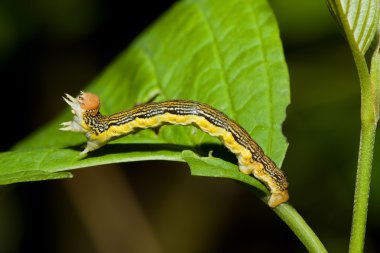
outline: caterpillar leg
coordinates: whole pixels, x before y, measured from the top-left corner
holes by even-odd
[[[83,126],[81,126],[75,121],[67,121],[69,122],[65,122],[61,123],[61,125],[62,127],[58,129],[62,131],[66,131],[81,132],[81,133],[85,132],[82,127]]]
[[[80,154],[80,156],[86,155],[89,152],[97,149],[105,145],[105,144],[97,142],[97,141],[92,140],[88,140],[86,146],[86,147]]]
[[[268,205],[273,208],[287,201],[288,201],[289,197],[287,189],[284,189],[279,186],[275,176],[271,175],[270,172],[264,170],[264,165],[258,162],[246,159],[239,157],[239,168],[242,173],[247,174],[252,174],[258,179],[265,183],[269,189],[271,194],[268,201]]]

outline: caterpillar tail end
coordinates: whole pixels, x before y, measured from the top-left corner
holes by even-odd
[[[287,202],[289,199],[289,195],[287,190],[284,191],[271,194],[269,199],[268,204],[271,208],[274,208],[283,203]]]

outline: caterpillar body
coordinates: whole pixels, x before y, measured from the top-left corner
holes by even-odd
[[[288,184],[284,174],[269,157],[265,155],[262,149],[241,126],[229,118],[223,113],[205,104],[193,101],[183,100],[176,100],[138,105],[131,109],[107,116],[102,115],[99,111],[100,105],[99,97],[95,94],[82,92],[79,96],[75,98],[67,94],[64,99],[70,106],[74,115],[72,121],[62,123],[60,130],[86,133],[87,141],[86,148],[80,153],[82,155],[101,147],[111,140],[117,138],[130,134],[139,129],[152,128],[165,124],[182,125],[193,125],[212,136],[218,137],[230,151],[237,156],[240,172],[247,174],[252,174],[266,185],[269,189],[271,193],[268,204],[271,208],[275,207],[289,200],[288,189]]]

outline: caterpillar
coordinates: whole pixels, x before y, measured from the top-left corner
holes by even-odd
[[[116,113],[109,116],[104,116],[99,112],[100,106],[100,101],[98,96],[92,93],[82,93],[75,98],[67,94],[63,98],[67,104],[71,107],[74,116],[72,121],[62,123],[60,130],[86,133],[87,141],[86,148],[81,152],[81,156],[101,147],[109,141],[132,133],[139,129],[152,128],[160,126],[164,124],[183,125],[193,125],[212,136],[218,137],[230,151],[237,156],[240,172],[247,174],[251,174],[266,185],[271,194],[268,201],[268,205],[273,208],[289,200],[288,190],[288,183],[284,174],[242,127],[228,117],[223,113],[206,104],[187,100],[174,100],[163,102],[155,102],[138,105],[131,109]]]

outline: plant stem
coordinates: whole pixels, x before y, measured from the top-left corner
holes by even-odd
[[[377,107],[375,90],[375,84],[372,83],[368,68],[364,56],[350,43],[360,80],[361,88],[361,130],[359,152],[355,191],[352,223],[351,234],[349,249],[351,253],[363,252],[364,246],[366,226],[368,205],[371,177],[372,164],[377,122]]]
[[[309,252],[322,253],[328,252],[327,251],[324,246],[316,235],[313,231],[299,214],[293,207],[286,203],[280,205],[272,210],[284,221],[300,240]]]
[[[367,214],[369,194],[370,188],[371,174],[373,151],[375,135],[376,125],[374,124],[362,124],[360,144],[358,165],[356,181],[354,201],[353,218],[352,223],[350,243],[349,252],[355,253],[358,252],[363,252],[365,236]]]

